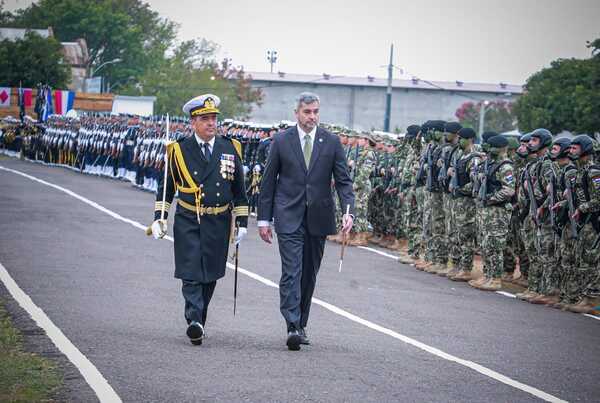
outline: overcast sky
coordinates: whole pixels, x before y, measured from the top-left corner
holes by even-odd
[[[220,57],[231,57],[235,65],[243,65],[246,71],[269,71],[265,53],[270,49],[277,50],[279,58],[274,71],[298,73],[386,77],[390,43],[394,44],[394,64],[405,71],[403,78],[415,76],[421,79],[522,84],[530,75],[558,58],[587,58],[590,54],[585,41],[600,38],[600,0],[452,0],[419,0],[413,1],[389,0],[320,0],[291,1],[287,0],[226,0],[210,1],[188,0],[150,0],[152,8],[180,25],[179,39],[203,37],[220,44]],[[28,5],[32,1],[20,0],[6,0],[7,9]],[[400,77],[401,72],[395,69],[394,76]]]

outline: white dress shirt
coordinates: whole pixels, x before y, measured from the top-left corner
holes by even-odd
[[[200,152],[204,153],[204,143],[206,143],[205,141],[200,138],[197,134],[194,134],[196,140],[202,151]],[[210,141],[208,142],[211,155],[212,155],[213,150],[215,141],[215,137],[212,137]],[[205,157],[208,159],[208,158],[206,155]]]

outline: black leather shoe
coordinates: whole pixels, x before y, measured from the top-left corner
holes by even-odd
[[[297,331],[299,330],[290,330],[288,333],[287,339],[286,343],[289,350],[292,351],[296,351],[300,350],[301,341],[301,337],[299,332]]]
[[[300,344],[305,345],[310,345],[310,341],[308,337],[304,328],[302,328],[301,330],[300,328],[299,334],[301,338]]]
[[[186,333],[190,340],[192,344],[197,345],[201,345],[204,337],[204,330],[202,325],[198,322],[191,322],[191,323],[188,327]]]

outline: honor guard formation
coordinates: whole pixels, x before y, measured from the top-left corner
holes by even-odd
[[[355,194],[355,223],[347,243],[353,246],[376,245],[397,252],[399,262],[413,265],[418,270],[463,282],[481,290],[496,291],[505,286],[521,286],[518,299],[577,313],[599,314],[600,308],[600,145],[592,136],[556,137],[543,127],[519,136],[485,132],[479,139],[474,130],[453,122],[432,120],[419,125],[411,125],[400,135],[377,132],[359,132],[336,126],[325,126],[339,137],[345,151]],[[217,106],[191,103],[184,108],[188,116],[171,118],[167,138],[167,120],[163,117],[86,115],[76,118],[53,116],[42,125],[26,117],[23,123],[8,117],[1,122],[0,146],[4,153],[50,165],[59,165],[88,174],[129,181],[139,188],[157,193],[156,220],[160,220],[165,153],[169,153],[166,211],[178,191],[175,237],[183,238],[197,225],[207,225],[224,238],[230,238],[232,225],[246,229],[247,215],[254,216],[272,137],[295,122],[267,125],[225,119],[218,123],[214,141],[203,158],[190,156],[194,132],[194,111]],[[176,275],[183,279],[187,321],[203,326],[214,283],[224,274],[224,262],[216,272],[202,273],[202,278],[185,278],[185,262],[176,262]],[[221,262],[227,257],[227,247],[210,251]],[[204,163],[216,168],[201,179],[198,172],[206,172]],[[233,223],[225,212],[225,208],[239,214]],[[192,329],[192,335],[200,342],[203,332]],[[343,242],[340,234],[328,237],[330,241]],[[338,204],[339,221],[344,212]]]

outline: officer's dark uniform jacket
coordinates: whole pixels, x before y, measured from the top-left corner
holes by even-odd
[[[232,213],[236,218],[236,222],[241,227],[247,227],[248,205],[245,188],[240,145],[235,141],[216,135],[210,160],[206,159],[195,137],[191,136],[168,145],[169,161],[166,189],[165,211],[168,211],[177,190],[178,196],[177,207],[173,226],[175,251],[175,278],[210,283],[224,276],[232,225]],[[155,209],[155,220],[160,219],[163,193],[163,177],[158,187]]]

